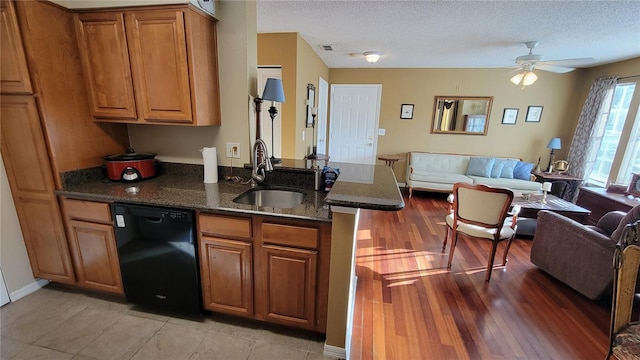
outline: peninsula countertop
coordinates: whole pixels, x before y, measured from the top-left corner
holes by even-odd
[[[240,204],[233,202],[234,198],[250,189],[250,185],[245,183],[229,181],[222,177],[217,183],[203,184],[202,165],[176,164],[164,163],[162,167],[170,170],[161,172],[154,178],[132,183],[113,182],[103,177],[100,168],[94,168],[84,172],[74,172],[68,176],[62,189],[56,191],[57,195],[76,199],[109,202],[123,202],[208,211],[236,212],[330,222],[331,218],[330,206],[337,206],[392,211],[396,211],[404,208],[404,202],[400,193],[393,173],[389,167],[378,165],[363,165],[340,163],[332,163],[331,166],[340,169],[340,176],[329,192],[313,190],[313,186],[308,186],[307,175],[309,179],[313,179],[313,172],[305,161],[291,160],[278,165],[273,172],[266,175],[274,177],[288,173],[294,175],[286,186],[304,192],[306,197],[301,204],[291,208],[274,208]],[[130,192],[131,187],[138,188],[136,193]],[[273,187],[283,186],[279,184]]]

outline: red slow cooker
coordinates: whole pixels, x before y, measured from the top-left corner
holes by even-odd
[[[111,155],[103,157],[106,163],[107,175],[110,180],[128,182],[132,182],[153,177],[156,175],[155,162],[156,153],[136,153],[133,149],[129,148],[125,154]]]

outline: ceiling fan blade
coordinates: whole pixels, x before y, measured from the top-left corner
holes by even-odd
[[[536,64],[535,69],[557,73],[567,73],[572,71],[576,69],[572,67],[550,65],[545,62],[544,63],[540,63]]]
[[[579,67],[585,65],[589,65],[596,60],[593,58],[574,58],[576,59],[571,59],[551,60],[539,62],[548,65],[556,66],[560,66]]]

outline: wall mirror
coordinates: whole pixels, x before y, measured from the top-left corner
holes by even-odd
[[[306,126],[307,128],[312,127],[314,127],[314,118],[313,118],[311,109],[316,106],[315,105],[315,86],[312,84],[308,84],[307,87],[308,92],[307,95],[306,119]]]
[[[431,133],[461,134],[478,135],[486,135],[488,130],[489,118],[493,97],[468,97],[446,96],[435,96]]]

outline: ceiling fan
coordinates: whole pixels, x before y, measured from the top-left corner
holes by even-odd
[[[533,68],[556,73],[566,73],[575,70],[576,66],[578,66],[594,60],[593,58],[579,58],[571,59],[553,60],[545,61],[543,56],[539,54],[534,54],[533,50],[539,45],[539,41],[529,41],[524,43],[530,51],[527,55],[518,56],[515,60],[515,63],[521,66],[523,70],[528,70],[532,72]]]
[[[575,70],[575,66],[594,60],[593,58],[582,58],[558,60],[545,61],[543,56],[539,54],[534,54],[533,50],[539,45],[539,41],[529,41],[524,43],[529,50],[529,54],[516,57],[515,62],[520,69],[518,73],[509,80],[516,85],[520,85],[522,82],[522,88],[531,85],[537,80],[537,75],[532,71],[536,69],[558,73],[566,73]]]

